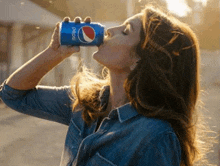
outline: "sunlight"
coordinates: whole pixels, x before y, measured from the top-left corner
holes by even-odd
[[[169,11],[174,14],[178,15],[179,17],[183,17],[187,15],[191,10],[191,8],[189,8],[185,1],[186,0],[166,0],[168,8]]]
[[[166,0],[167,6],[168,6],[168,10],[172,13],[175,14],[180,17],[184,17],[189,13],[191,12],[191,8],[187,5],[185,0]],[[196,2],[202,2],[202,3],[204,7],[207,3],[207,0],[193,0]]]

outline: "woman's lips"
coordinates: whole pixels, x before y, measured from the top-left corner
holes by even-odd
[[[98,49],[101,49],[102,48],[104,44],[100,44],[102,45],[98,46]]]
[[[102,46],[106,45],[107,40],[109,40],[107,35],[105,35],[103,41],[103,43],[97,47],[99,48],[104,47]]]
[[[99,48],[103,47],[104,43],[105,45],[106,39],[106,35],[103,40],[103,43],[97,47]]]

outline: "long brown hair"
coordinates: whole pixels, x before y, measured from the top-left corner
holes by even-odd
[[[200,154],[197,143],[196,130],[197,111],[196,106],[198,98],[200,85],[199,84],[199,47],[197,39],[194,33],[187,25],[151,6],[147,6],[142,12],[143,13],[142,22],[142,26],[140,34],[140,41],[136,48],[136,53],[141,59],[135,69],[128,76],[124,83],[124,87],[128,99],[140,114],[148,117],[152,117],[165,120],[169,122],[173,128],[181,144],[181,166],[192,166],[195,160],[199,158]],[[76,110],[78,107],[83,110],[83,119],[89,124],[101,116],[99,94],[103,86],[110,85],[108,72],[104,78],[100,78],[84,68],[84,70],[73,77],[72,84],[72,91],[75,98],[73,106],[73,110]]]

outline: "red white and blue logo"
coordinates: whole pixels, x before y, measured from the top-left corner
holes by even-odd
[[[78,32],[79,40],[83,43],[91,43],[95,38],[95,34],[96,36],[94,29],[92,27],[88,26],[83,26],[85,27],[81,27]]]

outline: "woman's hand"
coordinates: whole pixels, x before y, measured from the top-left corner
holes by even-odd
[[[68,56],[72,55],[72,54],[80,51],[80,47],[78,46],[66,46],[60,45],[60,22],[58,22],[55,27],[51,40],[50,45],[49,43],[49,48],[50,48],[54,51],[60,55],[68,57]],[[74,22],[80,23],[82,19],[79,17],[75,17]],[[86,17],[84,21],[85,22],[89,23],[91,22],[91,18],[90,17]],[[66,17],[62,20],[65,22],[69,22],[70,20],[70,18],[68,17]]]

